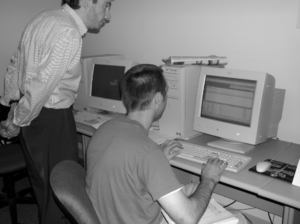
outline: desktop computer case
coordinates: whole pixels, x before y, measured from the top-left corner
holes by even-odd
[[[193,122],[195,110],[196,101],[199,78],[200,76],[201,66],[197,65],[163,65],[162,68],[169,87],[168,94],[167,103],[165,111],[163,115],[159,121],[159,131],[172,135],[176,135],[179,139],[189,139],[200,134],[201,133],[193,130]]]

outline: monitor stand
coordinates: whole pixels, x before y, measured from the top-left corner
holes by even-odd
[[[207,143],[207,145],[217,148],[229,151],[243,154],[253,149],[255,147],[252,145],[248,144],[239,142],[220,138],[222,139],[220,139]]]

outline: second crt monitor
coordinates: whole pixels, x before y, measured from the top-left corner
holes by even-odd
[[[87,107],[90,108],[101,110],[108,112],[125,114],[126,110],[123,104],[121,99],[120,86],[120,82],[122,78],[126,71],[138,64],[132,60],[109,58],[93,58],[90,64],[88,84],[87,99]]]
[[[199,80],[194,121],[194,130],[215,136],[220,137],[218,141],[209,143],[208,145],[227,150],[244,153],[252,149],[254,145],[264,142],[268,139],[269,131],[271,124],[272,107],[274,95],[275,84],[275,80],[273,76],[266,73],[226,69],[210,67],[202,67]],[[280,109],[282,111],[282,105]]]

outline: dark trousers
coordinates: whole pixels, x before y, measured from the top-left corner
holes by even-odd
[[[61,161],[66,160],[71,160],[78,161],[78,152],[76,127],[73,115],[71,109],[51,109],[43,108],[37,118],[34,119],[29,126],[22,127],[20,138],[26,162],[31,183],[37,201],[39,216],[39,220],[40,224],[53,224],[68,223],[63,214],[55,202],[53,197],[49,179],[52,168]]]

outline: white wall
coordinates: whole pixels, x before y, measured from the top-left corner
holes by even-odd
[[[296,28],[298,4],[298,0],[253,0],[249,1],[231,0],[150,0],[129,0],[123,1],[115,0],[112,5],[111,13],[112,17],[111,23],[104,27],[99,34],[89,34],[84,38],[83,51],[83,56],[96,54],[117,53],[123,54],[128,58],[144,63],[162,64],[162,59],[171,56],[203,56],[212,55],[227,56],[229,62],[226,68],[267,72],[273,75],[276,79],[276,87],[286,89],[286,95],[282,121],[280,122],[278,137],[282,140],[300,143],[300,105],[299,101],[300,93],[299,83],[300,67],[298,63],[300,56],[300,30]],[[32,17],[41,11],[50,8],[58,8],[62,0],[1,0],[0,5],[0,50],[0,96],[4,92],[3,78],[12,53],[16,50],[20,36],[25,26]]]
[[[109,53],[122,53],[128,58],[144,63],[162,64],[162,59],[171,56],[205,56],[210,55],[227,56],[229,62],[226,68],[266,72],[272,74],[276,80],[276,87],[286,89],[286,94],[283,115],[279,128],[278,137],[282,140],[300,143],[300,87],[300,67],[299,63],[300,55],[300,30],[296,28],[298,9],[298,0],[253,0],[249,1],[231,0],[153,0],[131,0],[121,1],[115,0],[112,5],[111,14],[112,18],[111,23],[104,27],[98,35],[89,34],[84,38],[83,55],[89,55]]]

